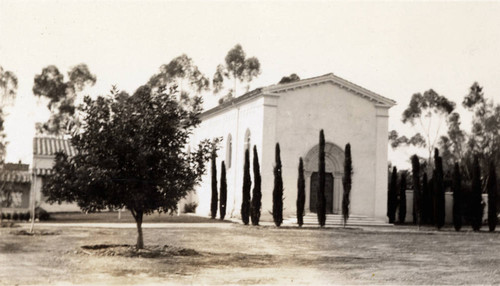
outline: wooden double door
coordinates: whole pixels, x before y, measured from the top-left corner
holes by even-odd
[[[332,214],[334,210],[333,206],[334,190],[334,178],[332,173],[325,173],[325,187],[326,209],[326,214]],[[310,187],[310,212],[317,212],[317,195],[319,188],[319,172],[315,172],[311,174]]]

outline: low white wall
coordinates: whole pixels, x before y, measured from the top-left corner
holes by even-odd
[[[445,192],[445,223],[449,224],[453,223],[453,192]],[[405,220],[406,223],[411,223],[413,220],[413,190],[406,190],[406,200],[407,210]],[[483,193],[482,198],[486,205],[483,212],[483,221],[487,219],[487,213],[488,205],[487,207],[488,199],[488,195]]]

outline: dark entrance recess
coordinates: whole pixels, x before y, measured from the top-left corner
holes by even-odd
[[[334,178],[332,173],[325,173],[325,186],[326,208],[326,214],[333,214],[333,182]],[[317,209],[316,205],[317,201],[317,193],[319,189],[319,172],[315,172],[311,174],[310,193],[310,211],[315,213]]]

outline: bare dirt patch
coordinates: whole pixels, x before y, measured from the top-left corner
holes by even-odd
[[[60,231],[39,230],[36,230],[32,232],[27,231],[29,230],[21,229],[21,230],[15,231],[11,231],[10,233],[14,235],[31,236],[38,236],[55,235],[59,235]]]
[[[87,245],[81,246],[81,250],[76,252],[79,253],[88,255],[105,256],[115,256],[132,257],[155,258],[162,258],[174,256],[192,256],[201,255],[196,250],[166,245],[160,246],[152,246],[150,245],[143,248],[145,249],[137,249],[134,245],[120,244],[98,244],[96,245]]]

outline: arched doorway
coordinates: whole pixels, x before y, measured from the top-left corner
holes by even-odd
[[[341,201],[343,192],[342,181],[343,172],[344,152],[340,147],[332,143],[328,142],[325,145],[325,168],[326,174],[325,181],[325,196],[327,200],[327,213],[341,213]],[[306,207],[312,212],[316,212],[316,196],[319,185],[318,164],[319,166],[319,145],[316,145],[308,151],[304,159],[304,169],[306,180]]]

